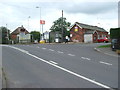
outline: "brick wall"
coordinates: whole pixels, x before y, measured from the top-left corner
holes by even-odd
[[[72,35],[71,39],[70,37],[71,41],[79,40],[77,41],[79,42],[84,42],[84,34],[85,30],[75,25],[71,30],[70,32]],[[75,27],[78,27],[78,31],[75,31]]]
[[[11,37],[12,40],[15,40],[17,37],[17,35],[12,34]]]

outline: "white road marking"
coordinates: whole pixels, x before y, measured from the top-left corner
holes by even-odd
[[[67,55],[71,56],[75,56],[76,55],[70,54]]]
[[[29,52],[23,49],[17,48],[18,47],[8,46],[10,45],[6,46],[20,51],[27,54],[28,52],[29,54]]]
[[[59,64],[53,61],[48,61],[54,64]]]
[[[86,60],[92,60],[90,58],[86,58]]]
[[[90,58],[82,57],[80,58],[87,60],[92,60]]]
[[[37,48],[41,48],[39,47],[37,46]]]
[[[111,64],[106,62],[100,61],[99,60],[100,63],[108,65],[113,65]]]
[[[51,51],[55,51],[53,49],[49,49]]]
[[[48,48],[42,48],[44,50]]]
[[[49,61],[46,60],[38,57],[32,54],[28,53],[26,53],[26,54],[35,58],[48,64],[60,69],[73,75],[83,79],[97,85],[102,87],[105,88],[111,89],[114,90],[112,88],[106,85],[93,80],[86,77],[82,75],[76,73],[70,70],[66,69],[62,67],[49,62]],[[24,50],[11,46],[8,47],[10,47],[17,50],[22,51]],[[24,51],[23,53],[25,53]]]
[[[57,51],[59,53],[63,53],[65,52]]]
[[[83,59],[85,59],[85,57],[80,57]]]

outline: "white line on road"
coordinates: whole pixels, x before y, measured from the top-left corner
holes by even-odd
[[[83,59],[85,59],[85,57],[80,57]]]
[[[46,50],[48,48],[43,48],[41,49]]]
[[[55,51],[53,49],[49,49],[51,51]]]
[[[108,86],[93,80],[86,77],[82,75],[76,73],[70,70],[64,68],[55,64],[51,63],[48,61],[44,59],[38,57],[32,54],[28,53],[26,53],[26,54],[35,58],[48,64],[60,69],[73,75],[83,79],[90,82],[95,84],[104,88],[112,89],[112,88]],[[12,46],[8,46],[16,50],[23,51],[23,49],[17,48]],[[23,53],[25,53],[24,51]]]
[[[38,45],[37,48],[40,48]]]
[[[22,49],[15,47],[7,45],[7,47],[9,47],[20,51],[27,54],[28,52],[29,54],[29,52],[23,49]]]
[[[99,60],[100,63],[108,65],[113,65],[111,64],[106,62],[100,61]]]
[[[63,53],[65,52],[57,51],[59,53]]]
[[[87,60],[92,60],[90,58],[82,57],[80,58]]]
[[[53,61],[48,61],[54,64],[59,64]]]
[[[71,56],[75,56],[76,55],[70,54],[67,55]]]

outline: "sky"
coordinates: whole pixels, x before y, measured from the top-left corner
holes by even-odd
[[[69,21],[72,25],[73,24],[76,22],[78,22],[95,26],[98,26],[103,28],[109,32],[110,28],[117,28],[118,26],[118,4],[119,0],[0,0],[0,26],[4,26],[11,30],[11,32],[15,30],[16,28],[21,26],[22,25],[30,32],[35,30],[36,31],[40,31],[40,22],[39,24],[40,16],[41,16],[41,20],[45,20],[45,25],[43,25],[43,31],[50,31],[50,28],[53,24],[53,22],[62,16],[62,9],[63,11],[63,15],[67,20],[68,23]],[[35,8],[38,7],[40,8]],[[41,14],[40,13],[41,11]]]

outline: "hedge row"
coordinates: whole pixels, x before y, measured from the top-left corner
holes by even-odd
[[[120,28],[111,28],[110,31],[110,36],[111,40],[113,38],[120,38]]]

